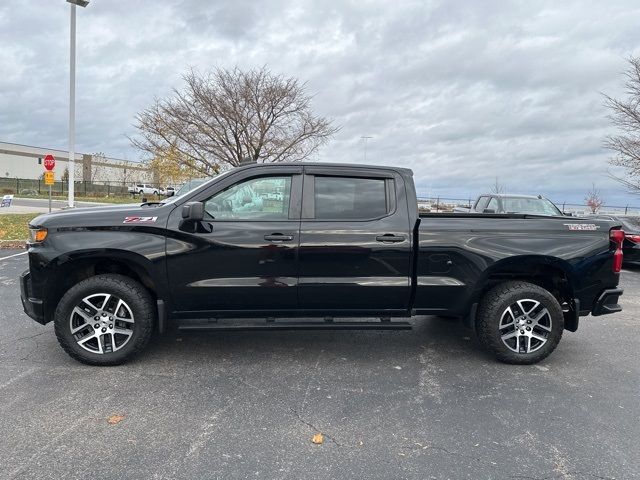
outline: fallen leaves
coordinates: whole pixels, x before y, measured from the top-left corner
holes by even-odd
[[[125,416],[123,415],[116,414],[109,417],[108,416],[107,423],[110,425],[115,425],[121,422],[125,419]]]
[[[323,444],[324,440],[324,435],[321,433],[317,433],[312,437],[311,442],[318,445]]]

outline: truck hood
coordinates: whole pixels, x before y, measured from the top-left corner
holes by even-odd
[[[141,204],[126,204],[124,205],[112,205],[96,207],[82,207],[40,215],[31,221],[30,225],[36,227],[55,228],[74,227],[83,228],[109,226],[120,226],[127,223],[136,223],[153,224],[158,220],[151,220],[172,209],[174,205],[153,205],[141,206]],[[146,222],[140,222],[140,219],[146,219]]]

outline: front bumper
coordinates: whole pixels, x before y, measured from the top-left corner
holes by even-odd
[[[27,270],[21,274],[20,279],[21,299],[24,311],[27,315],[39,323],[45,325],[43,302],[41,299],[34,298],[30,295],[31,291],[30,276],[30,272]]]
[[[607,289],[602,292],[595,303],[592,311],[592,315],[595,316],[619,312],[623,309],[618,303],[619,297],[623,294],[623,290],[618,288],[611,289]]]

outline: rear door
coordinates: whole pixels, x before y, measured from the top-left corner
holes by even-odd
[[[329,314],[349,311],[365,313],[386,310],[405,311],[409,303],[411,253],[412,239],[403,178],[392,170],[356,168],[307,166],[305,170],[299,256],[299,304],[301,309]]]

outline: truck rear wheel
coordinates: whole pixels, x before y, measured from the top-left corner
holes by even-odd
[[[155,318],[155,308],[150,294],[141,284],[126,276],[114,274],[105,274],[91,277],[76,284],[61,298],[54,315],[55,333],[62,348],[73,358],[83,363],[93,365],[116,365],[124,362],[144,349],[151,337]]]
[[[534,364],[546,358],[557,346],[562,336],[564,328],[564,319],[561,306],[556,298],[548,291],[537,285],[521,281],[510,281],[499,284],[486,293],[479,306],[476,322],[478,336],[483,346],[492,352],[499,361],[515,364]]]

